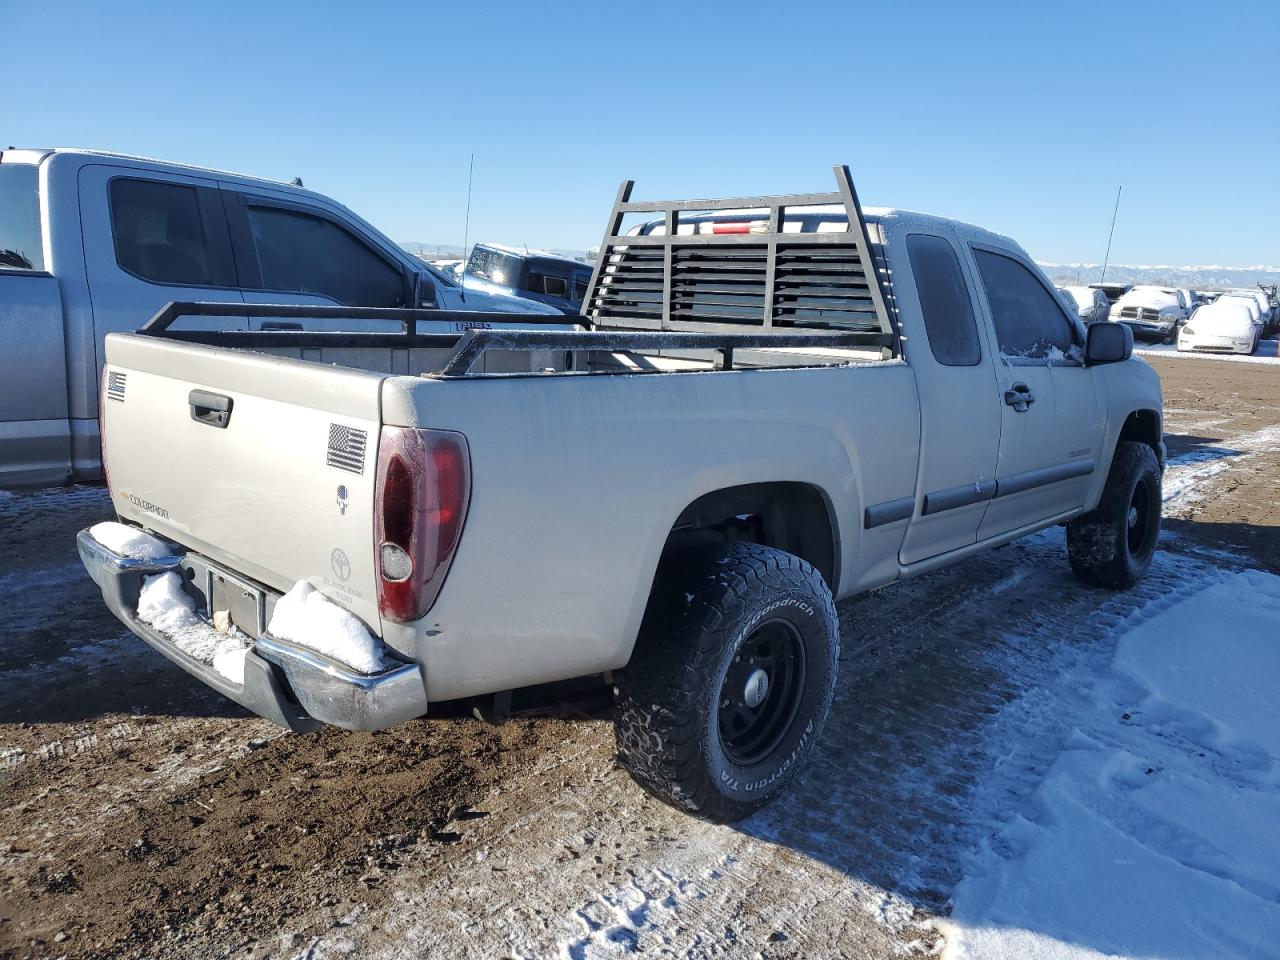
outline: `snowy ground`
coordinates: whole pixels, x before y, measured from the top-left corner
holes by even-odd
[[[1280,766],[1280,652],[1280,384],[1269,367],[1157,360],[1165,380],[1169,451],[1164,547],[1147,582],[1125,595],[1082,588],[1068,572],[1058,529],[917,580],[841,603],[842,674],[828,727],[812,765],[779,803],[735,827],[710,827],[651,801],[614,764],[609,719],[519,719],[498,730],[446,709],[385,734],[284,734],[206,690],[120,629],[80,570],[71,545],[76,530],[105,518],[106,498],[92,487],[0,499],[0,840],[0,956],[149,957],[756,957],[1127,957],[1176,960],[1280,957]]]
[[[1187,571],[1196,574],[1190,589],[1139,610],[1116,627],[1113,652],[1104,666],[1087,658],[1027,705],[1015,705],[993,724],[993,735],[1010,737],[1009,724],[1035,713],[1053,713],[1062,744],[1045,777],[965,859],[965,876],[953,894],[954,910],[946,926],[949,958],[1088,960],[1102,956],[1255,959],[1280,956],[1280,727],[1280,577],[1265,572]]]

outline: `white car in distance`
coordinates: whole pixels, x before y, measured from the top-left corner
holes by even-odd
[[[1252,297],[1226,295],[1210,304],[1198,308],[1179,332],[1177,345],[1178,351],[1202,351],[1250,354],[1255,350],[1262,334],[1263,324],[1255,303],[1251,303]]]

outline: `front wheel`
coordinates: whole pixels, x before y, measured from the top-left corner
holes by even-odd
[[[1096,509],[1067,524],[1067,543],[1070,565],[1078,578],[1088,584],[1115,590],[1129,589],[1145,576],[1152,562],[1160,529],[1162,506],[1161,473],[1154,451],[1147,444],[1131,441],[1119,441],[1101,499]]]
[[[719,823],[740,819],[775,798],[807,760],[823,726],[833,696],[839,645],[838,624],[832,594],[822,577],[809,563],[784,551],[740,541],[720,550],[671,559],[660,572],[630,663],[616,677],[615,731],[620,761],[640,785],[666,803]]]

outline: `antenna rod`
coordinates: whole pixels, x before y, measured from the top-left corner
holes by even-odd
[[[472,189],[472,183],[474,167],[474,151],[470,156],[466,209],[464,228],[464,241],[462,251],[462,269],[461,273],[465,274],[467,266],[467,247],[469,235],[469,223]],[[465,302],[465,293],[462,293],[463,299]]]
[[[1100,283],[1105,282],[1105,277],[1106,271],[1109,261],[1109,255],[1112,243],[1122,188],[1122,185],[1118,187],[1116,199],[1107,246],[1101,273]]]

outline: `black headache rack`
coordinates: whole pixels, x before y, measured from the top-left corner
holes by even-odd
[[[684,201],[631,202],[632,180],[622,183],[603,239],[582,315],[593,327],[724,333],[759,327],[763,332],[827,331],[834,336],[859,335],[858,346],[896,347],[897,339],[863,214],[847,166],[835,166],[836,192]],[[840,208],[844,216],[826,222],[843,230],[828,232],[787,232],[788,223],[800,227],[803,216],[790,216],[799,208]],[[623,232],[627,214],[649,214],[653,219]]]
[[[576,321],[561,316],[411,309],[178,302],[167,304],[137,332],[146,335],[233,347],[314,349],[326,347],[443,348],[450,351],[430,378],[522,375],[471,373],[486,351],[555,351],[645,355],[669,351],[682,358],[717,352],[716,369],[733,369],[736,351],[878,349],[882,359],[900,355],[900,343],[862,214],[847,167],[837,166],[835,193],[661,202],[631,202],[632,180],[622,183],[611,215],[576,330],[530,329]],[[837,232],[784,233],[789,208],[842,206],[844,229]],[[172,331],[170,325],[183,316],[256,318],[275,322],[258,331]],[[301,330],[297,322],[310,319],[399,320],[401,331],[358,333]],[[458,332],[417,332],[417,321],[453,322]],[[627,214],[654,214],[655,219],[625,234],[621,232]],[[792,358],[785,366],[829,366],[830,357]],[[494,328],[495,323],[516,324],[525,329]],[[658,368],[641,363],[626,373]]]

